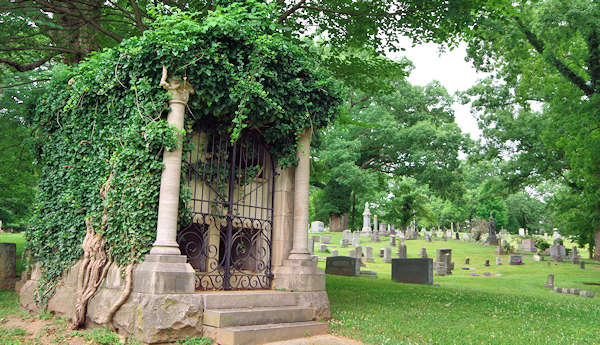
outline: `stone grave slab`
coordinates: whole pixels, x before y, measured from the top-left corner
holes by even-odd
[[[325,273],[328,274],[350,276],[360,276],[360,261],[358,258],[346,256],[331,256],[326,259],[326,268]]]
[[[392,280],[397,282],[419,284],[426,284],[430,285],[433,284],[433,259],[429,258],[398,258],[396,259],[392,259]]]

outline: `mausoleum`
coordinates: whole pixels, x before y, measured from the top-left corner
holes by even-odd
[[[137,39],[127,41],[115,50],[99,54],[54,83],[58,86],[47,96],[54,104],[42,106],[39,111],[49,118],[58,118],[49,130],[48,144],[41,147],[47,177],[43,177],[40,203],[67,205],[39,212],[40,224],[32,232],[33,260],[37,262],[20,290],[22,306],[32,310],[43,308],[72,317],[75,327],[107,326],[144,343],[174,342],[185,337],[208,335],[222,344],[255,344],[327,332],[327,324],[321,321],[330,316],[324,274],[308,251],[308,214],[311,137],[315,128],[324,126],[332,119],[339,100],[335,85],[306,53],[272,29],[263,27],[256,14],[236,13],[234,17],[219,13],[199,24],[183,14],[164,19],[162,24]],[[69,246],[72,263],[52,281],[52,257],[69,264],[61,250]],[[158,127],[167,139],[171,134],[177,139],[174,145],[150,142],[151,129]],[[244,21],[250,28],[245,34],[230,31],[232,21]],[[65,243],[49,249],[50,238],[58,238],[67,232]],[[142,157],[150,167],[141,174],[135,157]],[[51,156],[60,145],[77,147]],[[51,174],[60,174],[65,182],[58,186]],[[69,218],[69,233],[57,220]],[[62,200],[66,194],[77,200],[64,204]],[[116,109],[110,102],[131,102]],[[134,191],[142,196],[126,204]],[[73,169],[74,151],[81,162]],[[69,132],[72,126],[80,126],[77,132]],[[85,178],[89,186],[76,181]],[[48,238],[38,235],[47,231]],[[61,159],[65,164],[52,163]]]

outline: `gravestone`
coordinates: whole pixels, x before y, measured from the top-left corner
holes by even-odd
[[[316,233],[324,232],[324,223],[320,221],[315,221],[311,223],[311,232]]]
[[[342,256],[333,256],[326,258],[326,268],[325,273],[328,274],[350,276],[360,276],[360,260],[354,257]]]
[[[428,242],[432,242],[431,234],[427,233],[425,235],[427,243]]]
[[[331,256],[339,256],[339,253],[337,249],[335,249],[331,251]]]
[[[15,281],[16,273],[16,244],[12,243],[0,243],[0,289],[13,289]]]
[[[404,244],[402,243],[398,245],[397,256],[400,258],[407,258],[407,246]]]
[[[400,258],[391,260],[392,266],[392,280],[396,282],[418,284],[426,284],[430,285],[433,284],[433,260],[430,258]]]
[[[327,244],[331,244],[331,236],[329,235],[325,235],[321,236],[321,239],[322,243]]]
[[[369,209],[369,205],[367,201],[365,204],[365,208],[363,214],[363,225],[362,229],[361,234],[368,236],[372,230],[370,221],[371,213]]]
[[[384,248],[380,248],[379,253],[379,257],[382,258],[384,257]]]
[[[391,237],[390,235],[390,245],[391,247],[395,247],[396,245],[396,237],[392,235]]]
[[[566,251],[565,247],[557,242],[555,242],[550,248],[550,256],[557,261],[561,261],[565,259],[566,257]]]
[[[353,233],[352,246],[355,247],[360,245],[360,236],[359,232],[355,232]]]
[[[509,264],[510,265],[520,265],[524,264],[523,261],[522,256],[518,255],[510,255]]]
[[[308,248],[309,252],[311,255],[314,254],[314,238],[312,237],[308,237]]]
[[[371,233],[371,241],[374,242],[380,242],[379,235],[380,234],[376,231],[375,231]]]
[[[448,248],[440,248],[436,250],[436,256],[435,267],[436,274],[441,276],[448,275],[452,273],[453,264],[451,258],[452,249]]]
[[[384,255],[383,262],[386,263],[391,263],[392,257],[392,252],[390,247],[385,247],[384,250]]]
[[[554,274],[549,274],[547,278],[547,281],[544,285],[544,287],[552,289],[554,288]]]
[[[573,246],[572,250],[570,254],[570,260],[572,264],[579,264],[580,260],[580,255],[579,257],[577,246]]]
[[[526,238],[524,239],[523,239],[520,245],[519,249],[523,251],[532,252],[536,252],[535,241],[533,238]]]
[[[468,265],[469,265],[470,261],[470,258],[468,257],[466,258],[465,259],[465,264]]]
[[[355,253],[355,257],[359,259],[360,261],[362,258],[362,246],[358,245],[360,246],[356,246],[354,247]]]
[[[485,266],[487,267],[490,266],[489,259],[486,259],[484,265]]]
[[[378,217],[377,215],[373,215],[373,226],[372,231],[374,232],[378,232],[379,228],[378,227]]]
[[[521,228],[518,229],[519,235],[520,236],[525,236],[525,229]]]
[[[498,244],[498,240],[496,234],[496,224],[493,217],[493,213],[491,211],[488,226],[488,236],[486,242],[487,244],[492,245],[496,245]]]
[[[461,239],[459,238],[459,234],[457,231],[455,234],[455,239],[457,240]]]
[[[320,244],[320,249],[318,250],[322,253],[326,253],[328,251],[327,247],[328,248],[326,244]]]
[[[506,253],[503,246],[500,244],[498,244],[496,249],[495,253],[499,255],[505,255]]]
[[[580,267],[581,269],[585,269],[585,262],[583,261],[580,262]]]
[[[372,263],[374,262],[373,253],[373,248],[370,246],[365,246],[366,256],[366,262]]]
[[[361,270],[360,273],[360,277],[375,278],[377,278],[377,273],[375,271],[365,270]]]
[[[384,223],[380,223],[379,226],[379,232],[382,233],[386,232],[386,227],[388,226]]]
[[[349,241],[347,242],[351,241],[352,237],[352,233],[351,230],[344,230],[342,233],[342,239]]]
[[[420,253],[420,257],[422,258],[426,258],[428,257],[426,248],[421,248]]]
[[[340,246],[341,248],[345,248],[348,246],[352,239],[352,232],[349,230],[344,230],[342,233],[342,238],[340,242]]]

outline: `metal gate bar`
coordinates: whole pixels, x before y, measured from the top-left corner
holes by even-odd
[[[271,267],[274,182],[274,166],[267,148],[261,136],[256,133],[247,131],[234,144],[230,143],[228,136],[222,136],[214,132],[196,132],[193,138],[195,149],[186,156],[187,182],[191,194],[192,222],[182,227],[178,235],[178,242],[182,251],[196,271],[196,288],[201,290],[214,289],[247,289],[270,288],[272,277]]]

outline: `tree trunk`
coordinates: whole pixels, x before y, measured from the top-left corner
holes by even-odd
[[[351,192],[352,196],[352,202],[350,215],[351,219],[350,220],[350,226],[353,227],[354,227],[355,221],[355,211],[356,199],[356,195],[353,191]]]
[[[346,212],[341,215],[341,223],[342,231],[348,229],[349,222],[348,224],[349,215],[348,212]]]
[[[596,260],[600,260],[600,231],[598,231],[595,233],[594,250],[594,259]]]
[[[335,213],[330,213],[330,218],[329,227],[331,232],[340,232],[344,229],[342,229],[342,224],[340,215]]]

